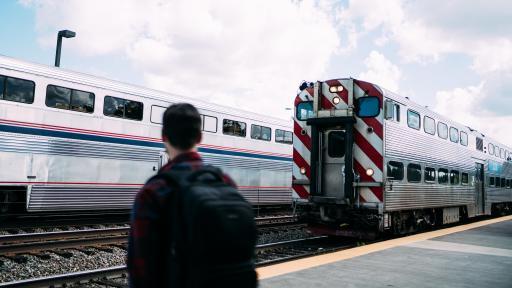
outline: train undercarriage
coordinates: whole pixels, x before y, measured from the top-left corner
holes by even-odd
[[[308,228],[313,234],[351,237],[363,239],[374,239],[383,236],[393,236],[410,234],[425,231],[446,225],[466,222],[470,218],[468,211],[467,206],[443,207],[396,211],[392,211],[379,213],[378,209],[365,208],[359,207],[352,207],[348,205],[317,205],[309,203],[304,205],[300,205],[299,212],[299,219],[308,224]],[[496,203],[491,206],[491,215],[496,216],[502,216],[512,214],[512,202],[506,202],[502,203]]]

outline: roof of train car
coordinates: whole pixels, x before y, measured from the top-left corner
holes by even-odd
[[[0,67],[2,68],[21,71],[47,77],[51,77],[66,81],[77,83],[133,95],[149,99],[174,102],[183,101],[189,102],[201,109],[213,111],[267,123],[283,126],[291,126],[292,121],[239,109],[227,106],[210,103],[206,101],[190,97],[157,90],[100,77],[56,67],[34,63],[17,59],[0,54]]]
[[[442,121],[447,124],[451,124],[453,126],[457,126],[464,129],[467,132],[477,137],[483,138],[486,142],[490,142],[496,145],[497,144],[502,148],[507,148],[511,154],[512,152],[512,148],[509,146],[500,142],[497,140],[483,133],[482,132],[453,120],[445,116],[433,111],[429,108],[421,105],[413,101],[408,98],[401,96],[391,91],[384,88],[377,84],[372,83],[380,88],[383,92],[384,96],[388,97],[412,108],[423,115],[427,114],[433,116],[437,119]]]

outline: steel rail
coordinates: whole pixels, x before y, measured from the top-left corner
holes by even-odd
[[[77,272],[23,280],[8,282],[4,283],[0,283],[0,288],[5,287],[50,287],[83,281],[89,281],[117,277],[123,277],[128,274],[127,267],[123,265],[124,266],[118,266],[93,270]],[[293,255],[276,259],[256,262],[256,266],[259,267],[292,260],[335,251],[354,247],[354,245],[346,245],[338,247],[305,252],[298,255]],[[289,245],[293,246],[308,242],[313,242],[309,245],[314,245],[314,242],[320,240],[328,238],[327,236],[318,236],[316,237],[309,237],[301,239],[258,245],[256,246],[256,250],[276,249]]]
[[[82,281],[90,281],[96,279],[111,277],[117,277],[122,276],[127,274],[126,266],[116,266],[114,267],[84,271],[70,273],[30,279],[8,282],[4,283],[0,283],[0,287],[31,287],[51,287],[65,284],[70,283],[74,283]]]
[[[0,255],[11,254],[17,254],[44,251],[54,249],[64,249],[85,247],[87,246],[102,245],[123,244],[127,242],[128,228],[121,228],[95,229],[86,230],[66,231],[39,233],[33,233],[9,235],[0,236]]]

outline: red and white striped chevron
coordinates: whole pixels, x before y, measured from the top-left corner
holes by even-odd
[[[322,83],[320,99],[321,107],[326,110],[347,108],[348,106],[353,105],[354,99],[366,96],[376,96],[379,98],[381,113],[376,118],[358,118],[354,128],[354,148],[353,152],[354,158],[354,170],[361,178],[361,182],[383,182],[383,115],[382,111],[383,95],[382,90],[376,85],[366,82],[354,79],[341,79],[339,80],[329,80]],[[293,179],[310,179],[311,131],[310,127],[303,121],[299,121],[295,118],[294,128],[293,175]],[[383,202],[383,191],[382,187],[359,187],[360,202]],[[309,196],[309,187],[305,185],[293,185],[294,198],[307,199]],[[295,99],[295,107],[301,102],[311,100],[314,92],[312,87],[302,91]],[[332,86],[341,86],[345,88],[340,92],[331,93],[329,89]],[[365,170],[371,167],[374,171],[373,176],[367,176]],[[332,98],[338,96],[342,101],[335,105]],[[306,171],[305,175],[300,173],[300,167],[304,167]]]

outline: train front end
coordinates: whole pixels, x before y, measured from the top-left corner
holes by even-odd
[[[354,79],[336,79],[314,83],[303,83],[295,100],[293,167],[293,189],[295,198],[302,216],[309,224],[311,230],[320,234],[325,234],[364,237],[383,229],[387,220],[383,216],[383,117],[382,112],[383,94],[379,87],[372,84]]]

